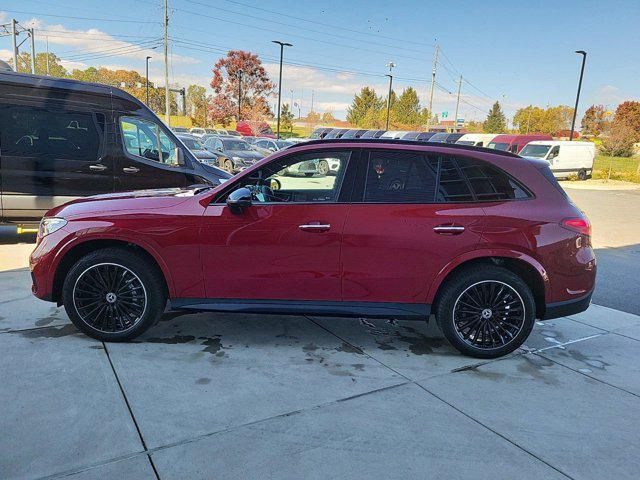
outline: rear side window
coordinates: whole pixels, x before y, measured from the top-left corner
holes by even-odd
[[[430,163],[426,156],[418,152],[388,151],[371,151],[368,164],[365,188],[364,201],[372,203],[431,203],[435,202],[436,182],[436,173],[437,165]]]
[[[463,158],[458,158],[456,161],[461,171],[465,177],[477,201],[489,201],[530,198],[530,194],[514,179],[505,172],[487,163],[473,159]]]
[[[51,157],[63,159],[95,162],[99,155],[104,137],[105,119],[104,115],[84,112],[58,111],[41,110],[27,107],[9,107],[0,109],[0,144],[3,155],[23,157]]]

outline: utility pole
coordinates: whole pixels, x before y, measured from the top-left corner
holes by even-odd
[[[35,45],[34,34],[34,30],[35,29],[31,28],[27,30],[30,37],[31,57],[31,73],[35,75]]]
[[[570,135],[570,141],[572,141],[575,127],[576,116],[577,116],[578,105],[583,77],[587,54],[586,51],[581,50],[574,52],[583,56],[582,60],[582,64],[580,74],[575,106],[572,121]]]
[[[463,81],[462,75],[460,75],[458,85],[457,99],[456,104],[454,120],[454,134],[457,129],[458,125],[458,115],[460,99],[462,81]]]
[[[45,37],[46,47],[46,72],[47,76],[50,76],[49,56],[49,49],[48,36]]]
[[[311,95],[311,108],[310,112],[313,112],[314,106],[314,94],[315,90],[312,90]]]
[[[149,61],[151,58],[151,56],[146,56],[146,71],[145,69],[146,75],[146,103],[145,103],[148,107],[149,103]]]
[[[237,74],[238,80],[238,113],[237,122],[241,121],[241,101],[242,89],[241,91],[242,85],[242,78],[243,72],[242,70],[238,70]]]
[[[280,47],[279,77],[278,88],[278,95],[277,118],[277,138],[280,139],[280,119],[281,103],[282,77],[283,55],[284,47],[287,46],[292,47],[293,45],[289,43],[274,40],[272,43],[278,44]]]
[[[170,126],[170,94],[169,85],[168,62],[168,0],[164,0],[164,67],[165,89],[165,122],[168,127]]]
[[[13,18],[11,22],[12,26],[12,38],[13,56],[14,68],[15,72],[18,72],[18,57],[17,34],[18,36],[17,27],[17,21]]]
[[[294,94],[294,89],[290,89],[291,96],[290,111],[293,112]]]
[[[389,122],[391,102],[392,86],[393,77],[392,74],[392,69],[396,66],[394,62],[390,62],[386,65],[389,69],[389,74],[385,75],[389,78],[389,86],[387,102],[386,123],[386,130],[389,130]]]
[[[437,65],[438,61],[438,55],[439,47],[437,44],[435,45],[434,60],[432,70],[432,75],[430,92],[429,109],[429,117],[427,127],[431,124],[431,120],[433,116],[432,108],[433,104],[433,99],[435,86],[436,72]]]

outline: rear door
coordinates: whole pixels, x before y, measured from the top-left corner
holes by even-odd
[[[483,211],[475,203],[469,182],[456,158],[450,155],[424,153],[420,151],[373,149],[363,154],[356,185],[354,202],[351,206],[344,230],[342,261],[343,301],[387,302],[410,304],[425,303],[429,287],[438,272],[453,258],[476,247],[480,239],[483,223]]]
[[[191,169],[177,145],[157,121],[136,116],[121,115],[118,120],[118,133],[115,147],[117,151],[116,179],[116,190],[120,191],[163,188],[187,187],[187,178],[191,173]]]
[[[47,210],[78,197],[111,192],[114,186],[113,159],[106,154],[106,123],[111,114],[108,110],[84,109],[80,103],[70,106],[51,101],[51,105],[8,104],[0,105],[0,164],[2,171],[2,203],[5,220],[37,221]]]

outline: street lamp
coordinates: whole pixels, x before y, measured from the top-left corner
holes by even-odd
[[[238,78],[238,114],[237,121],[239,122],[241,119],[241,92],[242,94],[241,88],[242,76],[244,72],[241,70],[237,70],[236,74]]]
[[[271,42],[280,45],[280,55],[279,72],[278,95],[277,120],[277,138],[280,139],[280,122],[281,100],[282,78],[283,55],[283,51],[285,46],[292,47],[293,45],[289,43],[275,40]]]
[[[386,130],[389,130],[389,125],[390,109],[391,103],[392,83],[393,79],[392,72],[392,68],[396,67],[395,63],[391,62],[386,65],[389,69],[390,73],[386,75],[389,79],[389,87],[387,103],[386,122]]]
[[[149,60],[153,57],[149,56],[146,56],[146,104],[148,107],[149,103]]]
[[[569,140],[572,141],[575,127],[576,116],[577,116],[578,105],[583,77],[584,69],[586,60],[587,52],[582,50],[578,50],[580,51],[575,51],[575,53],[582,55],[582,62],[577,93],[574,111],[573,115]]]

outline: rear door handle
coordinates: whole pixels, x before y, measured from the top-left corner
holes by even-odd
[[[95,164],[97,165],[90,165],[89,168],[90,170],[95,171],[103,171],[107,170],[108,167],[104,165],[100,164]]]
[[[303,225],[299,225],[299,229],[306,232],[319,233],[326,232],[331,228],[331,224],[323,224],[319,222],[311,222]]]
[[[124,173],[138,173],[139,171],[140,170],[136,167],[125,167],[122,169]]]
[[[465,227],[460,225],[438,225],[433,228],[434,232],[439,234],[448,235],[457,235],[462,233],[465,231]]]

